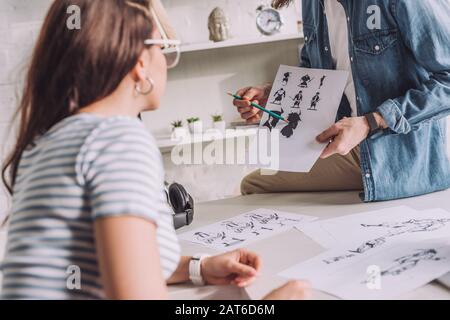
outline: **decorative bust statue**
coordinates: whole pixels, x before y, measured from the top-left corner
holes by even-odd
[[[217,6],[211,13],[208,20],[208,26],[210,34],[210,40],[217,42],[224,41],[230,38],[229,31],[229,24],[228,19],[222,9]]]

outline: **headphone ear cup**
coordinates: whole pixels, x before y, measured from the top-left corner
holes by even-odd
[[[169,188],[169,200],[175,213],[183,213],[186,209],[189,200],[189,196],[183,186],[177,183],[173,183]]]

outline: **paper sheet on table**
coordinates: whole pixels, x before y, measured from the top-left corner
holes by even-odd
[[[257,139],[252,143],[249,151],[257,165],[262,168],[293,172],[309,172],[319,157],[325,146],[315,140],[316,136],[328,128],[335,122],[337,111],[341,101],[349,73],[345,71],[299,68],[281,65],[277,74],[266,108],[280,115],[290,122],[287,124],[264,113],[261,123],[260,132]],[[275,136],[274,140],[267,138],[267,141],[261,137],[268,137],[270,132]],[[265,156],[268,152],[270,149],[270,164]]]
[[[259,209],[225,220],[191,231],[179,235],[179,239],[202,245],[220,251],[230,250],[248,245],[249,244],[275,235],[290,229],[303,223],[306,223],[318,219],[316,217],[273,210],[265,209]]]
[[[450,241],[448,237],[443,239],[435,239],[423,241],[417,241],[397,242],[382,248],[377,248],[367,254],[355,255],[349,259],[336,263],[329,264],[336,256],[347,254],[347,247],[342,247],[328,251],[314,258],[283,271],[278,275],[290,279],[303,279],[311,282],[312,287],[345,299],[391,299],[420,287],[428,283],[450,271]]]
[[[396,241],[410,239],[414,240],[436,238],[450,236],[450,212],[440,209],[420,211],[404,206],[401,206],[392,208],[352,215],[326,220],[314,222],[296,227],[315,241],[326,248],[331,248],[337,245],[343,245],[347,246],[349,251],[360,253],[364,253],[374,248],[383,246]]]

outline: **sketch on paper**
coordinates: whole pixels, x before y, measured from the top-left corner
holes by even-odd
[[[299,85],[297,86],[303,88],[308,88],[308,86],[310,83],[310,82],[314,80],[314,79],[309,76],[309,74],[307,74],[301,77],[301,81]]]
[[[320,92],[317,92],[314,96],[311,101],[311,104],[309,108],[308,109],[308,110],[317,111],[317,106],[318,104],[321,100],[320,96]]]
[[[426,219],[411,219],[399,222],[385,222],[378,224],[360,224],[364,228],[387,228],[387,233],[383,236],[368,240],[363,243],[357,248],[348,250],[348,252],[356,254],[363,254],[370,250],[381,246],[385,244],[393,238],[402,235],[424,232],[431,232],[436,231],[450,224],[450,218],[435,218],[437,219],[428,218]],[[330,263],[342,261],[344,259],[352,257],[354,255],[350,255],[344,257],[340,256],[332,258]]]
[[[278,210],[259,209],[238,216],[233,218],[218,222],[214,224],[180,234],[179,239],[202,245],[218,250],[228,250],[231,248],[237,248],[268,237],[281,233],[301,224],[315,220],[315,217],[278,211]]]
[[[287,72],[285,74],[284,72],[282,83],[283,87],[284,86],[288,85],[292,72]]]
[[[275,119],[268,114],[264,113],[261,121],[260,130],[267,130],[273,134],[279,132],[279,160],[269,164],[256,164],[257,167],[293,172],[309,172],[326,146],[316,142],[315,137],[323,131],[330,127],[335,121],[338,109],[349,73],[345,71],[299,68],[281,65],[279,69],[270,94],[266,108],[284,117],[288,123]],[[253,147],[254,153],[259,151]],[[261,148],[267,149],[263,146],[255,146]]]
[[[354,254],[341,264],[326,263],[340,256],[339,252],[345,252],[344,247],[337,247],[306,261],[300,263],[280,273],[282,277],[290,279],[301,279],[309,281],[313,288],[324,291],[345,299],[391,299],[420,287],[449,272],[450,268],[450,237],[441,238],[425,239],[394,242],[381,248],[376,248],[368,254],[362,255]],[[377,277],[381,285],[374,291],[369,285]],[[369,271],[369,266],[376,266],[379,271],[375,274]]]
[[[283,100],[286,96],[286,91],[282,88],[275,92],[275,94],[273,96],[273,102],[271,102],[272,104],[277,105],[281,105]]]
[[[269,117],[264,123],[263,126],[269,129],[270,131],[277,126],[280,121],[280,119],[270,116]],[[282,116],[284,112],[284,111],[282,108],[281,111],[275,110],[270,110],[274,113],[280,116]]]
[[[294,98],[291,97],[294,103],[291,109],[300,109],[300,105],[303,100],[303,92],[301,89],[295,96]]]

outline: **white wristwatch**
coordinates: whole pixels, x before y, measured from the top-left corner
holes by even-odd
[[[210,256],[211,255],[203,254],[197,254],[192,257],[189,264],[189,277],[193,284],[199,286],[204,286],[205,282],[202,276],[201,271],[201,262],[206,258]]]

